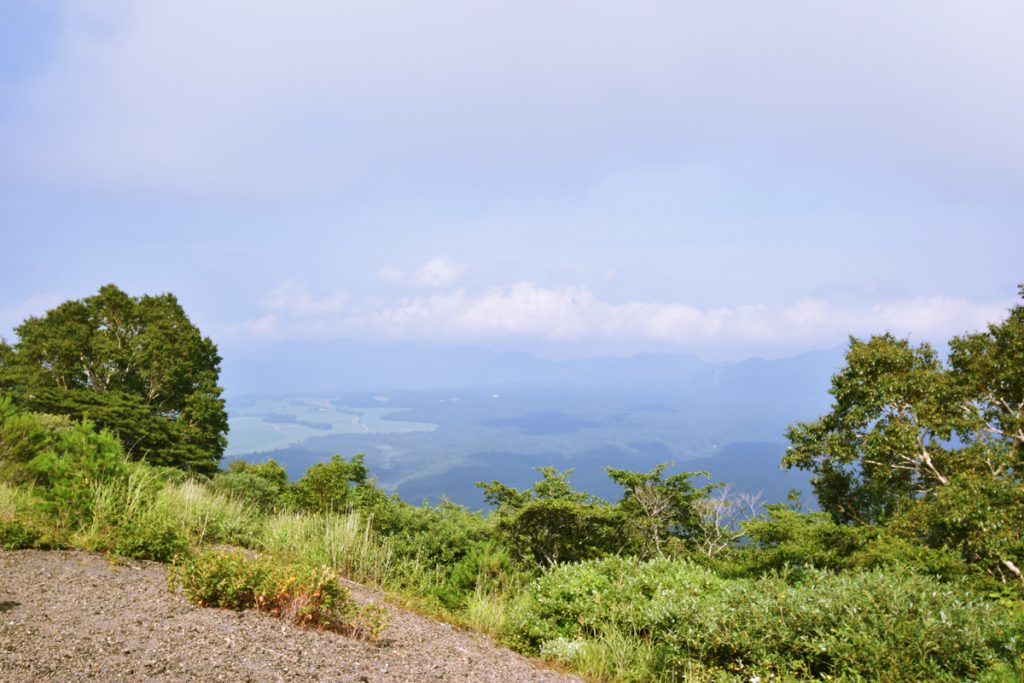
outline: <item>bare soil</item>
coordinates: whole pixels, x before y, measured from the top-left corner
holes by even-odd
[[[0,551],[0,682],[89,680],[102,681],[324,681],[344,683],[459,681],[581,682],[581,678],[550,670],[492,642],[488,638],[391,606],[371,590],[352,588],[356,599],[382,604],[392,618],[380,644],[369,644],[331,633],[302,628],[254,611],[239,612],[196,607],[167,588],[166,567],[149,561],[114,564],[104,556],[77,551],[25,551]]]

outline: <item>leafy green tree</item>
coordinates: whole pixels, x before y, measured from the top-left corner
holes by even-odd
[[[966,561],[980,565],[996,578],[1024,580],[1020,567],[1024,557],[1024,417],[1024,306],[1018,304],[1003,323],[990,325],[986,331],[953,338],[946,364],[927,343],[915,347],[888,334],[862,341],[851,338],[845,367],[833,377],[831,392],[834,400],[831,412],[813,422],[794,424],[787,432],[791,445],[782,463],[813,471],[812,483],[821,505],[837,522],[859,524],[884,523],[935,548],[956,548]]]
[[[213,474],[226,446],[227,416],[218,383],[220,359],[214,344],[193,325],[173,295],[131,297],[113,285],[106,285],[94,296],[65,302],[40,317],[29,317],[16,330],[18,341],[12,345],[0,340],[0,392],[8,394],[24,409],[88,419],[118,435],[129,456],[159,465],[168,465]]]
[[[1012,308],[1007,319],[998,325],[990,325],[986,331],[955,338],[951,341],[950,365],[952,377],[964,398],[965,411],[970,419],[965,434],[970,440],[981,442],[992,452],[993,458],[985,462],[985,467],[995,476],[1007,474],[1006,469],[1016,469],[1010,473],[1019,481],[1024,479],[1022,468],[1024,464],[1024,304]],[[1024,285],[1020,285],[1020,296],[1024,301]]]
[[[709,485],[698,489],[693,486],[690,480],[695,476],[708,476],[706,472],[684,472],[665,477],[663,472],[674,463],[660,463],[650,472],[644,473],[607,467],[608,476],[625,490],[623,497],[616,505],[628,522],[628,526],[636,536],[640,554],[645,557],[664,556],[667,549],[681,550],[690,546],[699,534],[702,522],[699,501],[704,500],[715,486]]]
[[[496,481],[489,483],[481,482],[476,485],[483,489],[485,500],[495,507],[496,529],[517,556],[524,559],[532,558],[538,565],[545,567],[561,562],[572,562],[595,557],[621,550],[628,541],[621,513],[604,501],[589,494],[575,490],[568,481],[572,469],[561,472],[552,467],[536,468],[543,477],[530,488],[521,491]]]
[[[352,507],[370,507],[387,497],[376,488],[374,480],[369,478],[363,454],[354,455],[348,462],[340,454],[334,454],[329,462],[313,464],[307,471],[305,475],[288,489],[286,496],[291,505],[300,510],[319,513],[334,512],[343,512]]]
[[[914,349],[908,342],[886,334],[863,341],[851,338],[846,367],[833,377],[831,393],[835,399],[830,413],[811,423],[796,423],[786,432],[791,444],[783,464],[813,470],[812,483],[821,505],[839,521],[869,523],[885,521],[904,503],[950,482],[952,435],[964,422],[957,402],[956,389],[931,346],[924,344]]]

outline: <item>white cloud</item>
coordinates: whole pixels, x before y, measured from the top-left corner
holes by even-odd
[[[269,309],[299,318],[336,315],[344,312],[347,308],[351,298],[349,294],[343,291],[337,291],[319,299],[312,297],[302,285],[294,283],[285,283],[273,291],[266,300],[265,304]]]
[[[274,338],[280,336],[280,328],[278,315],[268,314],[259,318],[246,321],[238,325],[230,326],[227,331],[232,335],[244,339],[261,339]]]
[[[384,266],[376,274],[377,279],[388,284],[398,286],[407,286],[423,289],[435,289],[447,287],[454,284],[461,278],[464,268],[447,257],[438,256],[422,264],[411,273],[390,264]]]
[[[438,288],[448,286],[455,283],[461,276],[462,268],[450,260],[444,257],[435,257],[418,268],[410,280],[415,286],[423,288]]]
[[[824,299],[805,299],[786,306],[748,305],[702,308],[679,302],[637,301],[614,303],[602,300],[585,286],[545,287],[533,282],[521,282],[506,286],[494,286],[474,293],[464,288],[384,302],[349,302],[337,308],[295,294],[296,288],[288,289],[292,311],[303,311],[284,323],[270,315],[244,325],[251,334],[277,338],[313,338],[348,337],[462,342],[512,339],[565,342],[596,339],[677,346],[681,348],[754,347],[818,348],[841,343],[849,335],[865,336],[886,331],[920,340],[941,339],[979,329],[1006,316],[1006,304],[978,304],[961,298],[939,297],[913,298],[860,307],[834,305]]]

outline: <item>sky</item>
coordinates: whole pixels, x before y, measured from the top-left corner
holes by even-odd
[[[350,339],[487,346],[557,356],[654,351],[694,352],[709,359],[782,356],[843,344],[848,336],[885,332],[934,342],[999,321],[1016,301],[1024,243],[1024,4],[1014,1],[665,1],[464,2],[169,0],[6,0],[0,10],[0,335],[11,340],[20,321],[111,282],[133,295],[171,291],[224,354],[288,340]]]

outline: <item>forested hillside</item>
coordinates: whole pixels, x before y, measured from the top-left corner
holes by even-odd
[[[1024,670],[1024,576],[1024,301],[1000,324],[952,339],[948,356],[887,334],[850,342],[844,366],[832,379],[832,410],[816,420],[792,424],[784,465],[809,470],[821,512],[804,512],[799,501],[765,506],[665,462],[645,471],[608,468],[619,497],[607,501],[573,486],[571,470],[541,468],[529,488],[494,480],[477,483],[494,510],[485,515],[451,503],[415,507],[381,490],[360,454],[333,455],[291,482],[278,462],[236,462],[216,470],[225,443],[216,348],[193,327],[170,295],[132,299],[112,286],[81,302],[69,302],[20,326],[18,342],[0,347],[0,542],[6,548],[80,548],[168,562],[172,582],[198,604],[257,609],[361,639],[378,639],[387,622],[381,611],[355,605],[338,576],[377,586],[420,609],[490,634],[527,654],[555,661],[601,680],[891,680],[1017,680]]]

